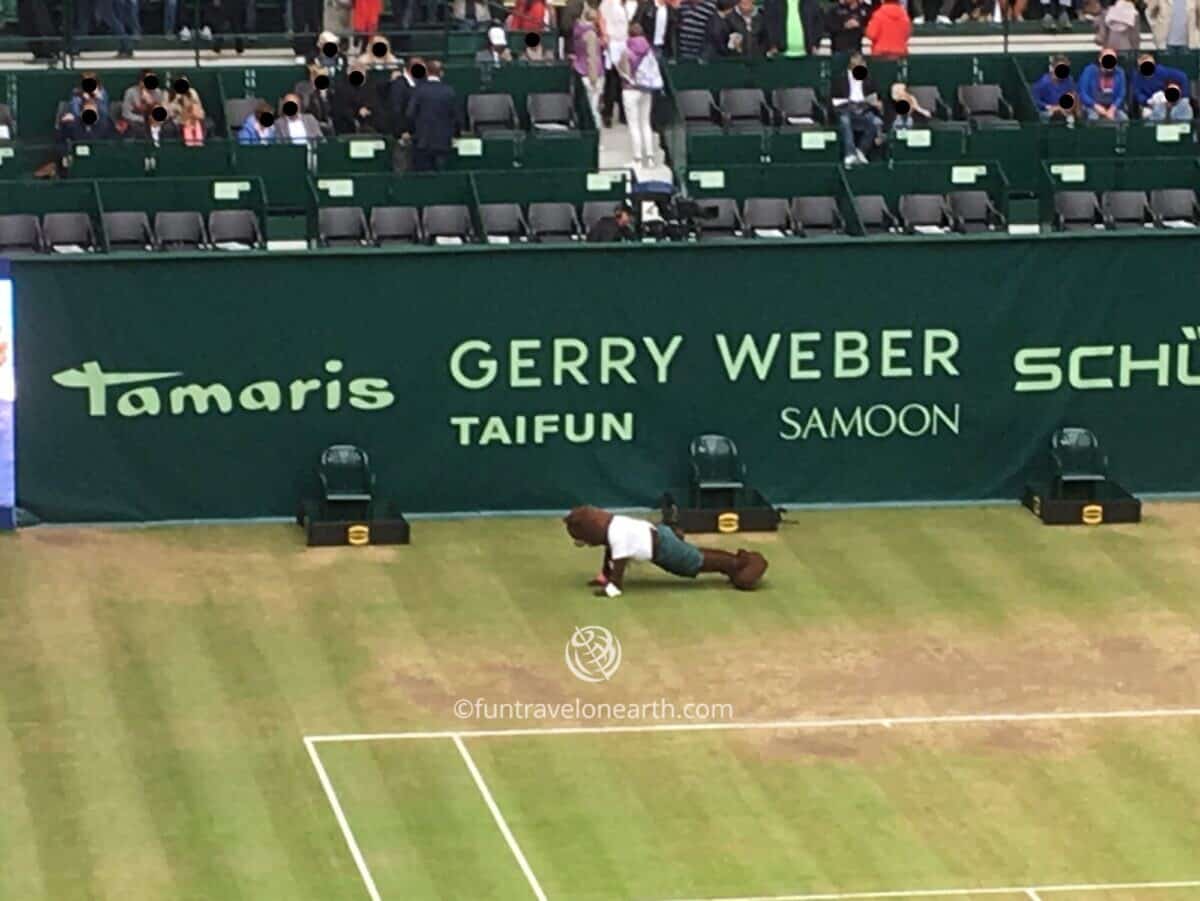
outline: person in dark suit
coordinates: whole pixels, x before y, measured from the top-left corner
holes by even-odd
[[[633,225],[632,209],[627,205],[623,203],[617,205],[612,215],[605,216],[598,218],[588,231],[586,238],[588,243],[614,243],[634,240],[636,236]]]
[[[641,26],[646,37],[660,61],[665,58],[674,58],[677,39],[679,16],[679,9],[666,0],[641,0],[633,20]]]
[[[334,126],[337,134],[381,134],[386,132],[386,112],[381,108],[378,89],[372,77],[374,73],[369,73],[360,64],[355,63],[349,69],[344,79],[340,80],[334,91],[332,105]]]
[[[830,95],[836,116],[846,166],[867,163],[869,155],[876,146],[882,123],[881,116],[882,104],[862,53],[851,53],[846,68],[831,78]]]
[[[757,58],[764,55],[768,47],[767,32],[765,20],[760,11],[756,9],[754,0],[739,0],[729,19],[731,34],[737,36],[734,42],[737,48],[737,53],[747,58]]]
[[[413,140],[412,162],[414,171],[431,171],[443,169],[452,149],[452,144],[458,123],[456,91],[441,80],[443,69],[441,62],[434,59],[427,64],[428,77],[417,85],[408,104],[407,117],[412,128]]]
[[[731,17],[735,4],[735,0],[718,0],[716,15],[711,18],[708,23],[705,44],[703,54],[703,60],[710,61],[731,56],[738,55],[731,40],[733,34]]]

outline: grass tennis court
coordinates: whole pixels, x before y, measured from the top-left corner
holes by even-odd
[[[307,551],[296,527],[264,525],[128,529],[38,528],[0,539],[0,899],[363,899],[369,894],[303,740],[306,735],[565,728],[575,720],[456,719],[454,701],[725,704],[736,721],[861,719],[873,724],[816,728],[467,737],[462,742],[547,898],[670,899],[1013,887],[1015,899],[1041,885],[1056,899],[1200,898],[1200,886],[1061,892],[1056,885],[1200,881],[1200,718],[884,724],[891,717],[1200,708],[1198,506],[1154,503],[1139,527],[1047,529],[1017,507],[796,512],[778,535],[740,538],[772,561],[764,587],[751,595],[638,569],[620,600],[595,599],[582,584],[595,568],[595,553],[574,549],[555,518],[417,522],[411,548]],[[381,898],[534,898],[534,893],[452,738],[318,743],[319,755]],[[564,645],[577,625],[607,626],[623,644],[621,670],[606,684],[580,683],[564,665]]]

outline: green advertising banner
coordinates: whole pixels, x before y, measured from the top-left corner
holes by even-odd
[[[571,504],[652,505],[664,489],[686,493],[688,442],[701,431],[725,432],[738,442],[752,484],[778,503],[1016,498],[1027,475],[1044,459],[1049,432],[1067,422],[1094,428],[1111,455],[1113,475],[1136,491],[1200,490],[1197,338],[1196,241],[1188,236],[1097,236],[1069,238],[929,239],[811,244],[474,250],[400,254],[104,259],[16,262],[19,502],[46,520],[76,521],[269,516],[293,513],[324,445],[350,441],[370,451],[381,488],[409,512],[564,508]]]

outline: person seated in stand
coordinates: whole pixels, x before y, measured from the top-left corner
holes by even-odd
[[[100,117],[98,104],[95,99],[87,99],[82,103],[78,116],[71,112],[64,113],[59,122],[56,132],[56,144],[59,156],[63,157],[70,153],[72,145],[100,140],[112,140],[120,137],[110,117]]]
[[[147,116],[155,107],[167,105],[167,93],[162,87],[159,77],[152,70],[143,69],[138,81],[125,90],[122,99],[121,117],[131,129],[143,127]]]
[[[265,102],[260,102],[254,111],[248,114],[237,134],[237,142],[242,145],[263,145],[273,143],[276,135],[274,114],[269,104]]]
[[[335,132],[333,117],[333,90],[331,77],[328,70],[318,64],[311,64],[309,68],[310,78],[313,88],[309,93],[305,105],[305,112],[315,118],[319,124],[323,135],[332,136]]]
[[[336,134],[379,134],[385,132],[386,124],[378,90],[369,73],[358,63],[354,63],[347,72],[345,78],[338,82],[333,99],[333,115]]]
[[[507,42],[507,36],[503,28],[498,25],[494,25],[487,30],[485,41],[485,46],[476,53],[475,59],[476,63],[482,66],[493,66],[497,67],[507,63],[512,62],[513,58]]]
[[[599,218],[588,231],[586,238],[588,243],[615,243],[635,240],[636,236],[633,225],[633,212],[631,207],[624,203],[620,203],[614,209],[613,214]]]
[[[199,94],[185,79],[177,79],[168,92],[166,106],[173,119],[179,124],[183,119],[183,113],[185,106],[190,106],[194,116],[197,112],[203,121],[207,119],[204,106]],[[186,85],[186,90],[178,90]]]
[[[1151,122],[1175,121],[1190,121],[1192,117],[1189,80],[1185,72],[1179,69],[1157,64],[1152,53],[1144,52],[1138,55],[1137,68],[1133,77],[1133,96],[1143,119]]]
[[[882,122],[880,116],[882,108],[875,84],[870,75],[861,52],[850,55],[846,69],[832,78],[830,94],[837,119],[845,166],[867,163],[869,155],[877,145]]]
[[[177,125],[170,117],[165,107],[160,105],[147,111],[141,123],[136,127],[129,129],[130,136],[136,139],[148,141],[158,148],[162,143],[178,140],[181,136]]]
[[[765,55],[768,45],[766,22],[760,10],[755,7],[755,0],[737,0],[736,6],[728,20],[737,55],[747,58],[758,58]]]
[[[200,104],[185,95],[179,104],[177,117],[175,120],[184,144],[189,147],[203,146],[207,136],[207,126],[204,109]]]
[[[274,124],[275,138],[279,143],[304,144],[314,143],[322,137],[320,125],[313,115],[303,112],[299,95],[294,93],[288,93],[281,99],[279,115]]]
[[[1123,108],[1127,93],[1126,73],[1117,64],[1117,56],[1113,48],[1105,47],[1100,51],[1098,63],[1091,63],[1084,69],[1079,81],[1078,88],[1081,104],[1088,121],[1126,121],[1129,117]]]
[[[884,130],[891,134],[897,131],[925,127],[933,117],[933,113],[922,107],[918,99],[907,88],[904,82],[894,82],[890,90],[890,103],[887,108],[887,119]]]
[[[77,120],[81,118],[83,107],[90,102],[101,118],[107,120],[110,116],[110,101],[108,91],[94,71],[84,73],[81,77],[79,86],[74,90],[68,104],[68,110]]]
[[[1071,73],[1069,59],[1064,55],[1060,54],[1051,58],[1048,71],[1042,74],[1032,87],[1032,95],[1042,122],[1073,120],[1077,113],[1074,98],[1079,90]],[[1064,107],[1063,100],[1064,96],[1072,96],[1072,102]]]

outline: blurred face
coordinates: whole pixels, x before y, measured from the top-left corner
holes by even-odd
[[[748,17],[753,14],[755,7],[754,0],[739,0],[738,5],[738,9],[743,15]]]
[[[629,225],[631,221],[631,215],[626,211],[622,210],[617,213],[615,217],[617,224],[622,227],[625,227]]]

